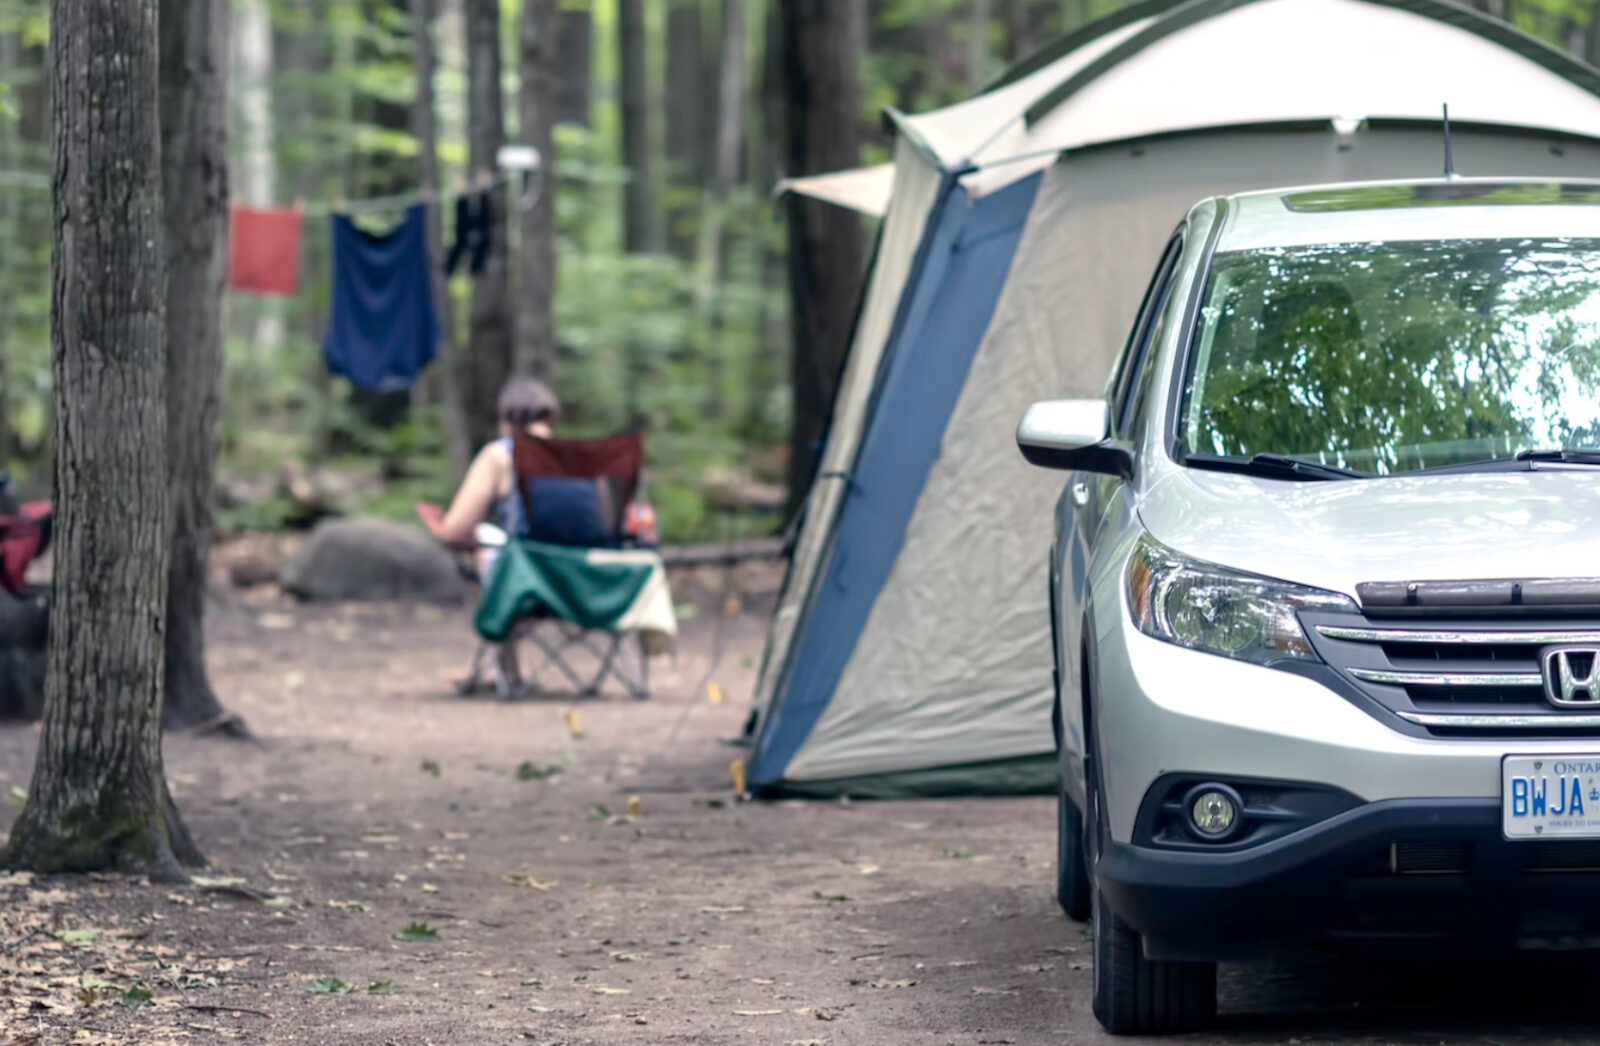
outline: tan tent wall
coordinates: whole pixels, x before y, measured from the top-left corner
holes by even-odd
[[[792,557],[788,578],[770,629],[768,647],[754,697],[755,707],[763,710],[771,698],[821,560],[843,488],[842,474],[849,470],[859,444],[866,404],[915,256],[939,190],[942,173],[904,137],[896,145],[894,186],[861,314],[855,330],[834,406],[834,414],[816,479],[807,497],[805,522]]]
[[[1051,655],[1048,635],[1047,558],[1061,477],[1026,466],[1013,445],[1014,425],[1029,402],[1043,398],[1099,395],[1159,254],[1188,207],[1207,195],[1315,182],[1436,176],[1442,169],[1442,140],[1435,129],[1367,129],[1346,138],[1326,129],[1212,132],[1106,147],[1068,155],[1046,173],[994,317],[947,428],[941,450],[908,527],[904,546],[833,697],[785,774],[792,781],[852,778],[1051,752]],[[1456,164],[1465,174],[1600,177],[1600,143],[1457,129]]]

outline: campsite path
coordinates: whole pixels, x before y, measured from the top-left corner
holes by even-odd
[[[565,702],[508,705],[450,697],[446,679],[461,666],[467,641],[463,616],[392,606],[309,611],[275,603],[225,606],[214,615],[216,679],[262,738],[261,746],[175,737],[166,748],[175,789],[189,822],[223,878],[181,889],[103,878],[30,882],[0,878],[0,1043],[319,1043],[373,1046],[660,1043],[873,1046],[1103,1041],[1088,1011],[1088,955],[1082,927],[1063,920],[1050,897],[1053,813],[1050,801],[732,804],[726,784],[744,702],[709,703],[697,684],[707,671],[720,598],[704,592],[677,664],[661,674],[659,699],[643,705],[615,698],[577,706],[581,737],[571,735]],[[1225,1042],[1573,1041],[1585,1032],[1521,1029],[1555,998],[1589,999],[1581,985],[1551,993],[1538,970],[1521,979],[1496,971],[1305,964],[1227,971]],[[731,696],[748,694],[763,625],[749,609],[727,629],[728,653],[714,677]],[[34,731],[0,729],[0,791],[27,783]]]

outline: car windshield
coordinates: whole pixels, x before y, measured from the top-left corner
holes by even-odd
[[[1268,453],[1380,475],[1508,457],[1532,448],[1600,447],[1600,241],[1495,239],[1341,244],[1248,250],[1216,255],[1196,331],[1185,389],[1180,435],[1185,452],[1243,458]]]

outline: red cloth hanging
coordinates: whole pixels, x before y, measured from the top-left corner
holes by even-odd
[[[231,210],[230,288],[260,295],[290,296],[297,292],[302,231],[302,213],[298,208],[262,209],[236,207]]]

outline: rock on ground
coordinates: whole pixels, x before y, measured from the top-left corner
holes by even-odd
[[[280,583],[284,590],[308,601],[358,601],[409,600],[442,603],[461,603],[465,585],[453,556],[422,531],[389,520],[366,518],[327,520],[316,528],[302,546],[280,566]]]

